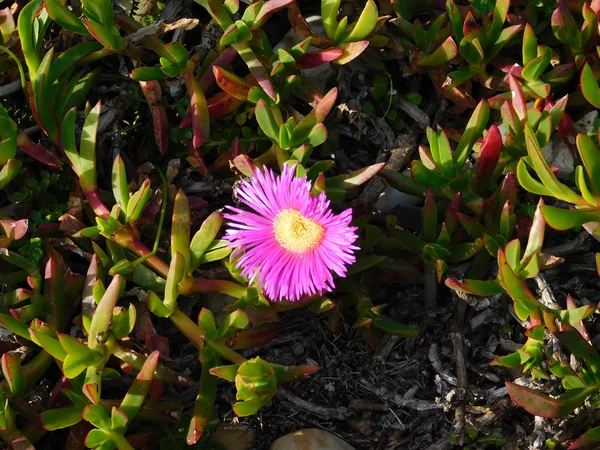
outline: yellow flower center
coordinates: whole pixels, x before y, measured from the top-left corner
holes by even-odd
[[[323,227],[316,222],[303,216],[301,213],[293,209],[287,209],[278,213],[273,223],[275,236],[279,244],[287,250],[291,252],[301,254],[316,247],[321,240],[324,231]]]

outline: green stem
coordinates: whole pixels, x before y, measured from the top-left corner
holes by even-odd
[[[247,288],[231,281],[210,279],[193,279],[193,284],[186,286],[182,284],[180,287],[180,294],[185,295],[190,295],[213,292],[217,292],[232,296],[232,297],[239,298],[243,296]]]
[[[110,215],[110,211],[101,199],[99,195],[97,187],[95,186],[92,188],[84,188],[82,185],[82,189],[86,197],[95,214],[103,219],[107,220]]]
[[[235,364],[241,364],[247,361],[243,356],[233,350],[229,347],[222,343],[217,341],[207,341],[207,346],[216,352],[221,356],[226,359]]]
[[[200,351],[204,348],[206,343],[204,330],[200,328],[185,314],[177,307],[174,312],[168,317],[172,322],[187,339]]]
[[[201,351],[203,349],[207,346],[212,349],[224,358],[236,364],[240,364],[247,361],[246,359],[236,352],[222,343],[214,341],[207,341],[205,338],[205,331],[199,327],[185,314],[180,309],[176,309],[170,317],[169,317],[173,323],[180,331],[185,336]]]
[[[7,48],[3,46],[0,46],[0,50],[1,50],[8,54],[14,61],[17,65],[20,75],[21,83],[21,87],[24,88],[26,84],[26,79],[23,67],[16,55],[11,51]]]
[[[133,446],[128,442],[124,435],[121,434],[113,431],[114,432],[109,432],[109,434],[115,445],[119,450],[135,450]]]
[[[147,258],[145,261],[148,265],[156,271],[165,279],[168,275],[169,269],[169,265],[167,264],[161,259],[155,255]],[[149,249],[142,243],[136,238],[132,236],[131,240],[126,246],[129,250],[141,257],[145,257],[151,253],[150,249]]]

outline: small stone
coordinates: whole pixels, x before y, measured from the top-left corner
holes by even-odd
[[[323,430],[312,428],[297,431],[286,435],[276,440],[271,446],[271,450],[354,450],[354,448],[344,441],[336,436]]]

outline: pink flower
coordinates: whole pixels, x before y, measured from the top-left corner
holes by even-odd
[[[243,181],[237,191],[238,197],[251,211],[228,206],[236,214],[224,214],[229,226],[225,238],[235,250],[233,256],[239,256],[237,266],[251,282],[257,280],[270,300],[287,299],[295,302],[305,295],[321,294],[334,288],[333,272],[343,278],[346,274],[347,266],[355,261],[354,251],[359,248],[353,245],[357,238],[356,227],[349,226],[352,219],[352,212],[349,208],[337,216],[332,212],[324,192],[317,196],[310,196],[311,182],[304,178],[295,178],[295,169],[285,166],[280,176],[275,175],[270,169],[256,170],[250,179]]]

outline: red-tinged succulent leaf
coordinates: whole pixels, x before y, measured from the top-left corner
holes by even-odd
[[[520,85],[512,74],[508,76],[509,84],[512,94],[512,105],[518,116],[521,121],[527,116],[527,107],[524,95]]]
[[[217,211],[215,211],[203,222],[199,230],[195,234],[192,239],[189,247],[190,253],[190,264],[189,271],[195,270],[198,266],[201,258],[216,237],[223,223],[223,217],[221,213]]]
[[[210,119],[207,101],[203,92],[197,80],[191,70],[186,70],[181,74],[184,80],[190,97],[190,105],[192,116],[192,125],[193,137],[192,141],[194,148],[197,148],[204,144],[208,138],[210,131]]]
[[[129,422],[135,418],[151,386],[158,363],[158,361],[160,354],[158,351],[154,351],[149,355],[123,400],[119,408],[127,417]]]
[[[470,40],[483,36],[483,31],[478,23],[475,19],[471,10],[468,10],[467,14],[463,23],[462,32],[463,36]]]
[[[213,68],[213,73],[217,84],[222,90],[236,99],[245,101],[252,85],[242,78],[216,65]]]
[[[239,155],[233,159],[233,165],[237,171],[246,176],[246,177],[250,177],[255,172],[257,168],[253,160],[246,155]]]
[[[511,382],[507,382],[506,386],[511,399],[518,405],[533,415],[548,418],[559,418],[567,416],[577,408],[585,399],[590,394],[585,390],[572,390],[559,399],[550,397],[546,395],[528,388]]]
[[[108,433],[102,430],[97,429],[90,430],[85,439],[85,446],[88,448],[102,448],[103,445],[106,448],[112,448],[113,446],[112,441]]]
[[[115,26],[107,27],[89,18],[86,18],[81,21],[90,34],[99,42],[112,51],[117,52],[121,50],[124,46],[124,41]]]
[[[581,73],[580,80],[581,90],[586,100],[596,108],[600,108],[600,89],[593,70],[592,69],[589,64],[586,63]]]
[[[541,197],[537,206],[529,233],[528,242],[521,260],[521,266],[525,266],[533,256],[537,254],[541,251],[544,239],[545,229],[545,222],[541,210],[544,205],[544,201]]]
[[[4,189],[18,174],[22,166],[22,161],[14,159],[9,159],[0,171],[0,190]]]
[[[368,181],[379,173],[386,164],[382,162],[353,171],[348,174],[330,178],[327,180],[327,187],[338,188],[348,190],[356,187]]]
[[[125,212],[126,214],[127,222],[132,223],[138,220],[141,216],[144,209],[148,203],[152,195],[152,190],[150,186],[151,182],[149,178],[146,178],[140,187],[130,198],[127,203],[127,208]]]
[[[187,445],[193,445],[199,440],[203,433],[212,416],[216,394],[216,390],[218,379],[210,370],[220,365],[220,360],[217,354],[211,349],[203,349],[200,355],[200,359],[202,366],[202,371],[198,389],[194,410],[186,438]]]
[[[87,405],[83,410],[82,415],[84,419],[96,427],[96,428],[108,430],[110,429],[111,423],[110,418],[107,413],[103,406],[99,405]]]
[[[279,132],[281,124],[279,122],[275,117],[271,108],[264,99],[260,99],[257,103],[255,109],[255,117],[263,133],[274,142],[279,142]]]
[[[91,321],[88,342],[89,349],[97,349],[102,343],[101,336],[108,331],[112,317],[113,311],[121,291],[123,280],[121,275],[115,275],[98,304]]]
[[[19,220],[0,220],[0,231],[10,240],[18,240],[25,236],[28,229],[28,219],[21,219]]]
[[[210,373],[220,378],[233,382],[235,379],[236,375],[239,365],[228,365],[224,366],[220,366],[216,367],[210,369]]]
[[[546,189],[550,190],[555,197],[566,202],[573,203],[579,205],[586,205],[587,203],[582,197],[578,195],[565,185],[559,181],[548,164],[542,152],[536,137],[530,125],[526,121],[525,126],[525,138],[527,151],[532,165],[542,184]],[[516,171],[520,182],[521,180],[519,170]]]
[[[325,49],[314,52],[306,53],[303,55],[296,58],[295,59],[294,69],[301,70],[311,69],[320,66],[320,65],[334,61],[341,56],[345,51],[341,48],[328,48],[330,49]]]
[[[0,35],[2,39],[2,42],[7,43],[10,38],[12,34],[16,29],[13,13],[10,8],[6,7],[7,8],[0,9]]]
[[[40,419],[44,428],[49,431],[66,428],[74,425],[78,423],[82,420],[82,408],[75,406],[70,406],[70,407],[51,409],[46,410],[40,415]]]
[[[232,45],[245,62],[259,85],[272,100],[276,99],[275,89],[267,71],[253,51],[246,42],[240,42]]]
[[[160,67],[138,67],[132,71],[131,76],[133,80],[141,82],[145,82],[161,80],[168,77]]]
[[[240,331],[231,337],[225,340],[225,343],[231,348],[235,350],[243,350],[256,347],[259,347],[268,343],[278,336],[281,328],[278,323],[266,323],[257,327],[246,330]]]
[[[566,230],[592,222],[597,221],[600,217],[600,212],[597,210],[590,210],[586,211],[582,210],[571,210],[563,209],[547,205],[545,205],[540,209],[547,224],[553,228],[559,230]]]
[[[531,82],[538,81],[543,72],[547,68],[550,63],[551,54],[547,52],[535,58],[525,65],[522,72],[522,77],[526,80]]]
[[[495,280],[482,281],[484,280],[470,280],[472,279],[459,280],[452,278],[447,278],[445,281],[446,286],[454,290],[480,296],[493,296],[506,292]]]
[[[17,145],[23,152],[42,163],[54,168],[62,168],[62,163],[57,154],[53,148],[49,149],[39,144],[33,143],[25,133],[19,130],[17,137]]]
[[[176,193],[173,208],[171,235],[171,242],[170,251],[172,259],[176,253],[180,253],[183,258],[183,264],[186,272],[188,271],[190,260],[190,237],[191,217],[189,205],[187,197],[183,190],[179,189]]]
[[[208,99],[207,103],[210,120],[215,120],[224,116],[234,111],[245,102],[244,101],[237,99],[224,92],[219,92]],[[182,128],[190,127],[191,123],[191,115],[184,118],[181,123]]]
[[[44,283],[44,293],[50,302],[50,309],[48,317],[48,322],[58,331],[62,331],[65,324],[65,306],[64,283],[64,272],[57,258],[53,256],[49,258],[45,268]]]
[[[35,450],[35,448],[28,438],[17,431],[17,432],[8,439],[8,444],[11,450]]]
[[[67,8],[60,0],[44,0],[44,5],[50,18],[62,27],[72,32],[86,36],[89,36],[89,32],[80,19],[71,12]]]
[[[255,18],[252,24],[252,28],[255,29],[261,28],[262,25],[276,12],[281,9],[285,8],[289,6],[295,2],[295,0],[270,0],[265,2],[264,2],[258,13]]]
[[[336,101],[338,92],[337,88],[333,88],[324,95],[310,113],[303,120],[298,123],[297,128],[306,120],[311,127],[315,125],[324,121],[334,106]]]
[[[495,124],[490,127],[483,141],[477,160],[475,167],[475,175],[473,179],[472,186],[474,192],[481,193],[487,189],[492,176],[496,169],[502,149],[502,137],[497,126]]]
[[[572,354],[579,358],[583,359],[590,368],[592,372],[596,374],[600,373],[600,356],[598,352],[585,338],[577,329],[565,322],[557,322],[556,314],[544,310],[544,321],[547,327]],[[583,316],[588,311],[583,311],[583,314],[578,314],[576,318]]]
[[[15,353],[8,352],[3,354],[0,360],[3,375],[8,384],[11,393],[16,397],[21,397],[25,394],[27,386],[26,385],[26,378],[22,367],[21,366],[21,357]]]
[[[573,327],[577,329],[582,336],[583,336],[588,342],[590,338],[588,333],[584,325],[582,319],[574,323],[570,322]],[[570,311],[575,311],[578,309],[576,304],[572,296],[568,293],[567,300],[567,309]],[[590,316],[596,309],[596,308],[588,304],[588,308],[592,311],[591,312],[588,310]]]
[[[421,67],[426,67],[439,66],[444,64],[456,57],[458,54],[458,48],[452,37],[448,37],[444,43],[433,52],[427,56],[419,58],[416,64]]]
[[[515,310],[522,320],[526,320],[525,314],[538,309],[539,305],[536,299],[522,280],[517,277],[507,260],[506,255],[503,249],[498,249],[498,263],[499,267],[498,276],[501,285],[503,286],[515,303]]]
[[[462,136],[454,153],[454,167],[462,168],[471,152],[473,146],[482,133],[486,126],[488,121],[490,108],[486,100],[484,98],[477,106],[473,112]]]
[[[261,408],[267,404],[270,400],[270,396],[262,396],[255,400],[248,400],[235,403],[232,408],[236,415],[240,417],[244,417],[249,416],[254,414]]]
[[[468,85],[458,86],[466,82],[475,75],[475,73],[467,72],[462,79],[457,80],[443,74],[441,70],[435,69],[430,69],[428,72],[432,80],[434,87],[439,94],[447,98],[457,105],[458,109],[471,109],[475,108],[477,104],[469,92]]]
[[[597,204],[600,203],[600,152],[597,147],[589,136],[585,134],[579,134],[576,139],[576,144],[583,164],[588,176],[594,196]]]
[[[587,305],[579,307],[576,306],[573,299],[569,296],[569,308],[566,310],[551,311],[563,324],[568,324],[572,326],[581,325],[583,320],[589,317],[596,311],[596,307],[591,305]],[[587,339],[585,335],[583,335],[588,333],[582,333],[582,336]]]
[[[350,42],[345,43],[338,45],[343,51],[342,55],[337,58],[333,61],[335,64],[342,65],[346,64],[350,62],[359,56],[369,45],[369,40],[362,40],[364,41]]]
[[[573,442],[572,442],[568,448],[568,450],[595,450],[600,448],[600,427],[596,427],[588,431],[581,436]]]
[[[156,142],[160,152],[163,156],[167,154],[169,142],[169,125],[165,106],[162,97],[162,93],[160,85],[157,81],[139,81],[140,87],[149,105],[153,121],[153,128]]]
[[[415,337],[420,334],[418,330],[412,327],[402,324],[384,316],[380,316],[373,319],[373,325],[377,328],[389,334],[407,338]]]
[[[222,51],[210,65],[207,69],[203,74],[199,81],[201,89],[206,92],[212,87],[215,80],[215,76],[212,68],[216,66],[221,67],[226,67],[230,65],[235,59],[238,55],[236,50],[232,47],[228,47]]]
[[[277,378],[278,383],[284,383],[296,381],[310,375],[319,370],[319,367],[312,365],[284,366],[275,364],[271,364],[271,366],[274,370]]]

